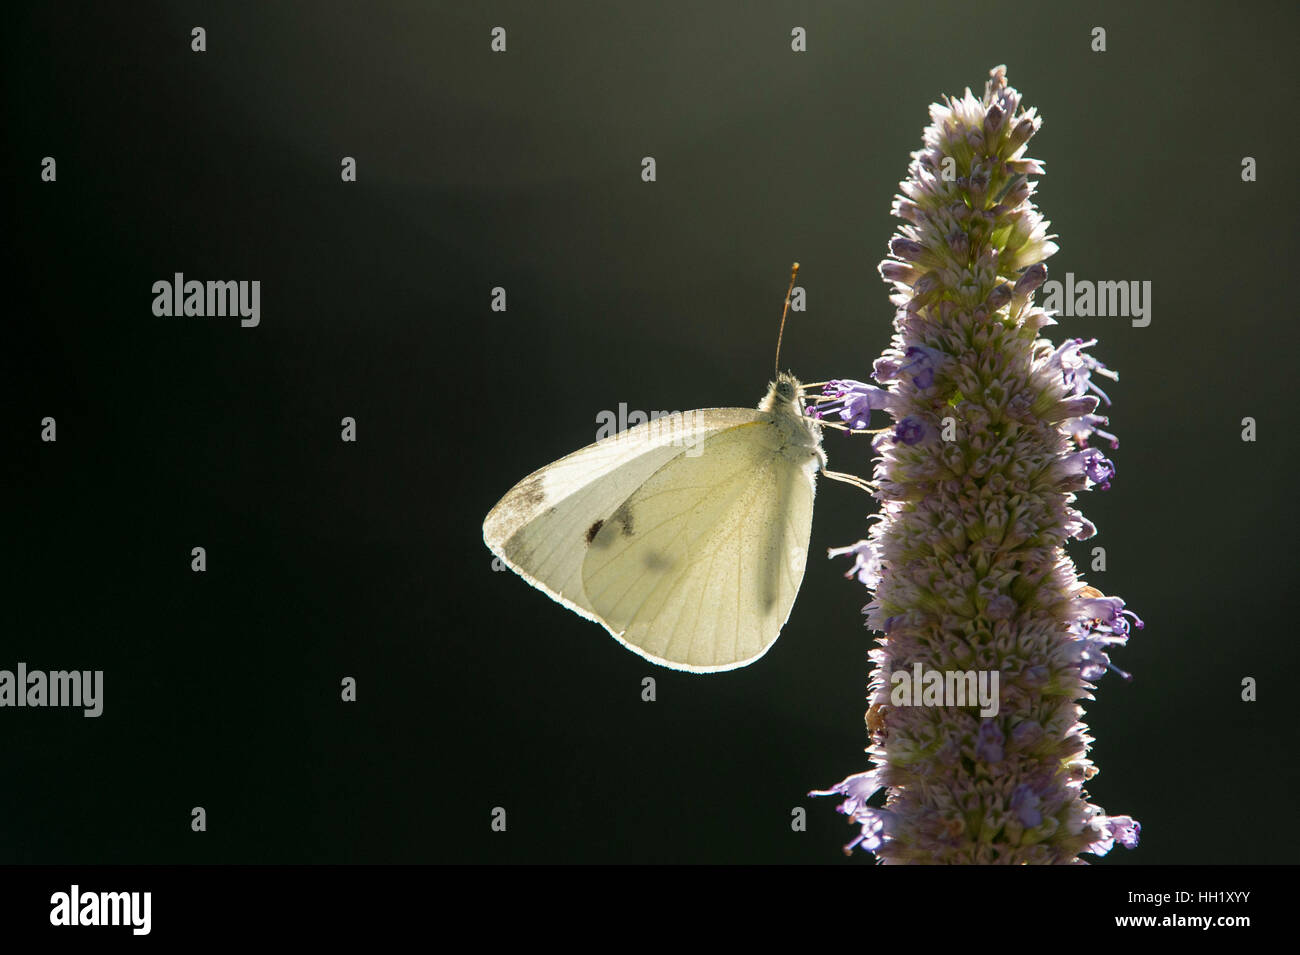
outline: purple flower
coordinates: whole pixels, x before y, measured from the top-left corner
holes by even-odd
[[[1064,527],[1068,536],[1078,540],[1086,540],[1096,535],[1096,527],[1076,510],[1068,509]]]
[[[935,371],[942,359],[942,353],[934,349],[921,345],[910,345],[903,354],[906,360],[900,369],[901,372],[911,374],[913,378],[913,384],[920,389],[929,388],[933,382]]]
[[[1112,434],[1098,426],[1109,424],[1107,417],[1095,414],[1087,414],[1066,419],[1061,426],[1064,432],[1072,436],[1078,445],[1085,446],[1092,435],[1096,434],[1109,441],[1112,449],[1118,449],[1120,440]]]
[[[1068,455],[1062,459],[1063,471],[1070,476],[1082,476],[1086,478],[1087,486],[1098,485],[1104,490],[1109,489],[1109,482],[1115,471],[1114,466],[1098,449],[1088,448]]]
[[[1143,629],[1144,623],[1134,612],[1127,610],[1122,598],[1105,596],[1094,588],[1085,586],[1073,602],[1075,618],[1070,624],[1069,629],[1076,642],[1073,648],[1073,658],[1079,667],[1082,679],[1092,684],[1107,671],[1114,672],[1127,681],[1132,679],[1131,675],[1112,664],[1109,655],[1109,647],[1126,645],[1130,632],[1129,617],[1135,629]]]
[[[1123,616],[1131,617],[1136,628],[1141,630],[1145,623],[1132,611],[1125,609],[1125,602],[1121,598],[1098,595],[1094,588],[1084,588],[1087,592],[1076,599],[1075,604],[1079,616],[1097,621],[1102,624],[1115,626],[1124,632],[1128,633],[1128,623]]]
[[[1047,277],[1047,269],[1044,264],[1038,263],[1026,269],[1017,280],[1013,290],[1013,297],[1017,299],[1026,299],[1044,283]],[[1026,201],[1032,192],[1031,185],[1028,180],[1022,180],[1026,187],[1023,191],[1014,195],[1009,194],[1006,200]]]
[[[916,416],[908,415],[896,423],[894,431],[895,439],[905,445],[914,445],[920,442],[925,433],[925,426]]]
[[[1015,814],[1021,825],[1027,828],[1034,828],[1041,824],[1043,816],[1039,809],[1041,800],[1028,784],[1019,784],[1013,792],[1009,803],[1011,811]]]
[[[1093,820],[1094,825],[1088,831],[1096,838],[1086,850],[1099,856],[1107,854],[1116,842],[1125,848],[1131,849],[1136,847],[1141,829],[1140,823],[1126,815],[1110,817],[1102,816]]]
[[[915,387],[924,390],[932,385],[936,369],[942,363],[943,352],[923,345],[915,344],[907,347],[900,358],[886,355],[876,360],[873,367],[873,377],[882,382],[894,380],[905,374],[910,376]]]
[[[874,543],[867,540],[861,540],[855,544],[839,548],[828,549],[828,557],[832,558],[852,553],[855,557],[854,565],[845,574],[846,578],[856,576],[863,585],[873,590],[879,582],[882,570],[879,552]]]
[[[842,795],[847,798],[837,809],[860,824],[860,833],[842,850],[848,855],[856,848],[876,852],[882,845],[890,815],[887,811],[869,807],[865,804],[882,787],[876,772],[864,772],[850,777],[826,791],[811,791],[809,796],[825,796]]]
[[[1076,491],[1109,485],[1115,465],[1086,441],[1094,434],[1118,444],[1098,406],[1111,403],[1098,380],[1118,376],[1086,352],[1096,341],[1073,338],[1056,348],[1039,337],[1053,319],[1032,300],[1048,275],[1044,262],[1057,248],[1031,199],[1041,164],[1023,154],[1039,123],[998,67],[979,99],[969,91],[931,108],[931,121],[893,206],[902,223],[879,270],[896,306],[893,340],[872,368],[880,388],[847,378],[830,383],[816,411],[867,429],[871,410],[887,410],[897,423],[872,441],[880,516],[863,541],[829,552],[855,558],[849,573],[873,592],[864,612],[869,626],[883,633],[870,657],[868,729],[874,767],[818,794],[844,797],[839,808],[861,828],[846,850],[865,849],[885,863],[1073,863],[1084,853],[1104,854],[1114,845],[1135,846],[1141,827],[1128,816],[1110,816],[1087,800],[1089,730],[1078,718],[1096,679],[1114,667],[1109,658],[1143,622],[1120,601],[1083,584],[1060,542],[1091,537],[1097,529],[1073,507]],[[959,677],[974,670],[1002,678],[991,712],[922,693],[895,696],[899,671]],[[882,789],[884,807],[866,805]]]
[[[882,786],[877,772],[868,771],[849,777],[826,791],[812,791],[809,795],[817,796],[842,795],[846,797],[845,801],[838,807],[840,812],[850,815],[856,815],[864,810],[867,802]]]
[[[1002,761],[1004,755],[1003,746],[1005,739],[1003,732],[994,722],[982,722],[977,737],[976,758],[988,763],[996,763]]]
[[[868,428],[871,410],[887,410],[893,405],[893,395],[881,388],[850,379],[829,381],[823,388],[823,398],[807,412],[819,420],[830,413],[836,414],[853,429],[860,430]]]
[[[1125,848],[1131,849],[1137,846],[1141,829],[1141,824],[1128,815],[1108,817],[1106,824],[1106,828],[1115,840]]]
[[[874,852],[878,851],[883,844],[888,813],[882,810],[871,810],[854,817],[861,823],[860,834],[843,848],[845,854],[850,855],[855,848],[861,848],[867,851]]]
[[[1096,344],[1096,339],[1085,340],[1078,338],[1068,340],[1055,351],[1049,360],[1049,366],[1060,371],[1063,382],[1074,395],[1083,395],[1090,390],[1095,393],[1108,405],[1112,404],[1109,397],[1092,379],[1093,372],[1118,381],[1118,373],[1107,368],[1093,357],[1083,354],[1083,349]]]

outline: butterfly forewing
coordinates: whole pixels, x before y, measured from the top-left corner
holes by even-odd
[[[700,453],[708,437],[728,428],[757,419],[760,413],[751,409],[708,409],[662,417],[589,445],[531,474],[512,488],[492,510],[483,524],[484,540],[492,551],[528,582],[581,615],[599,621],[582,587],[581,571],[593,527],[610,515],[663,465],[679,456]]]

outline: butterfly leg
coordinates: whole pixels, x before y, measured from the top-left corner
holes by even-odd
[[[849,484],[867,492],[872,493],[876,490],[876,486],[858,476],[842,472],[831,471],[823,467],[819,472],[827,478]]]

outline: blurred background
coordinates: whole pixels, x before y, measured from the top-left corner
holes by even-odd
[[[1096,738],[1091,801],[1142,821],[1141,847],[1113,851],[1102,864],[1295,862],[1295,770],[1294,503],[1295,229],[1294,8],[1283,5],[1025,6],[764,3],[628,5],[496,3],[58,5],[15,10],[3,41],[8,219],[5,439],[7,584],[0,668],[105,670],[104,716],[86,720],[78,710],[0,710],[0,862],[839,862],[853,832],[830,800],[805,797],[865,768],[866,591],[820,554],[863,537],[875,504],[850,486],[820,482],[809,569],[789,624],[766,657],[739,672],[702,677],[655,668],[493,563],[479,531],[488,508],[525,474],[594,440],[598,412],[754,405],[766,389],[790,262],[799,260],[808,306],[786,325],[782,364],[806,380],[866,376],[891,334],[892,307],[875,269],[895,228],[889,205],[937,97],[981,88],[997,63],[1045,121],[1029,152],[1047,166],[1036,198],[1060,239],[1050,276],[1152,282],[1150,327],[1119,318],[1063,318],[1050,337],[1098,337],[1093,354],[1122,375],[1108,390],[1118,473],[1110,491],[1080,495],[1100,535],[1071,551],[1077,563],[1104,545],[1107,572],[1082,574],[1148,622],[1114,661],[1135,679],[1104,678],[1085,718]],[[262,282],[261,323],[152,315],[152,283],[175,274]],[[869,475],[868,442],[828,434],[831,467]],[[57,418],[57,444],[37,440],[44,416]],[[207,573],[190,572],[191,547],[207,548]],[[1242,678],[1258,680],[1259,702],[1240,703]],[[357,443],[339,441],[341,417],[357,419]],[[39,181],[43,156],[57,158],[57,183]],[[339,702],[341,679],[358,680],[357,703]],[[208,832],[189,831],[193,806],[207,809]],[[508,810],[508,833],[489,831],[495,806]],[[356,157],[357,182],[340,182],[342,157]],[[1241,182],[1242,157],[1257,159],[1258,182]],[[657,679],[657,702],[641,702],[643,677]],[[1244,416],[1258,420],[1258,441],[1241,441]],[[206,53],[190,50],[193,27],[206,29]],[[656,158],[657,182],[641,181],[644,156]],[[807,808],[807,832],[790,830],[795,807]],[[793,28],[806,29],[807,52],[791,52]],[[506,28],[506,52],[490,51],[495,26]],[[490,310],[496,286],[507,290],[507,312]]]

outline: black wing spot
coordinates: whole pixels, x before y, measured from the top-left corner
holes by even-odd
[[[634,531],[633,522],[633,517],[629,509],[624,504],[613,514],[611,519],[617,522],[620,526],[621,534],[626,537],[631,537]]]
[[[592,543],[604,524],[604,520],[596,520],[586,532],[586,541],[589,546]]]
[[[658,552],[651,551],[647,553],[644,559],[645,566],[648,571],[656,573],[662,573],[673,567],[673,560],[666,555]]]

